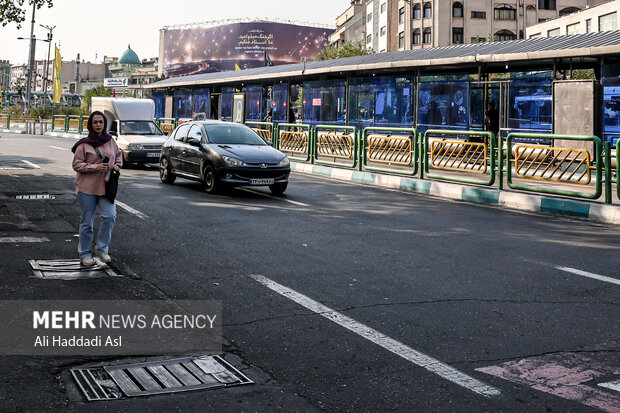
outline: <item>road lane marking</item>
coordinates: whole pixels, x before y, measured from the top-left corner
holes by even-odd
[[[469,390],[486,397],[493,397],[502,394],[499,390],[457,370],[388,336],[324,305],[296,291],[275,282],[261,275],[249,275],[255,280],[268,288],[318,314],[353,332],[395,354],[441,377]]]
[[[22,159],[22,162],[36,169],[41,169],[41,167],[40,166],[29,161],[25,160]]]
[[[292,204],[299,205],[297,206],[309,207],[310,205],[297,201],[290,200],[285,198],[275,197],[265,193],[253,190],[246,188],[237,188],[239,189],[248,192],[260,195],[267,197],[279,199]]]
[[[129,212],[144,220],[148,219],[149,217],[141,212],[131,207],[124,203],[117,200],[116,204],[128,212]]]
[[[598,386],[599,386],[610,389],[615,391],[620,392],[620,380],[616,380],[614,381],[603,383],[598,384]]]
[[[556,269],[566,272],[586,277],[618,285],[620,285],[620,279],[617,279],[581,270],[572,268],[559,266],[555,266]]]
[[[70,149],[64,148],[63,148],[55,146],[48,146],[51,148],[57,149],[65,151],[66,151]]]

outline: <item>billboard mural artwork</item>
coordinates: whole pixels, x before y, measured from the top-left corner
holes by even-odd
[[[164,29],[163,42],[163,65],[164,74],[168,76],[180,76],[193,74],[234,70],[236,65],[243,69],[265,66],[266,59],[275,65],[301,62],[303,57],[310,61],[327,45],[329,35],[334,31],[329,29],[278,23],[261,22],[237,23],[213,27],[203,27],[176,29]]]

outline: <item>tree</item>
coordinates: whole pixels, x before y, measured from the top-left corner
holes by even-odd
[[[82,108],[84,108],[88,110],[91,106],[93,96],[99,96],[108,97],[112,96],[112,91],[109,89],[101,87],[90,89],[85,91],[83,98]]]
[[[328,45],[323,49],[321,51],[314,60],[320,61],[321,60],[328,60],[341,58],[355,56],[359,56],[373,54],[373,49],[367,50],[361,42],[355,42],[347,41],[339,47],[332,45]]]
[[[0,23],[4,26],[10,23],[16,23],[18,29],[21,29],[21,23],[25,21],[28,6],[34,4],[37,9],[39,9],[45,5],[50,9],[53,5],[53,0],[28,0],[27,5],[24,7],[25,0],[0,0]]]

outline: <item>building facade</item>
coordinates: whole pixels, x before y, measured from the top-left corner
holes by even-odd
[[[528,27],[526,31],[526,35],[528,39],[561,35],[583,34],[613,30],[617,30],[619,26],[618,17],[620,13],[620,0],[616,0],[604,4],[581,11],[556,19]]]
[[[0,60],[0,90],[5,91],[10,90],[11,78],[11,65],[8,60]]]
[[[336,30],[329,37],[329,43],[337,47],[346,42],[358,42],[365,44],[366,23],[365,21],[366,9],[364,0],[352,0],[349,8],[336,19]]]

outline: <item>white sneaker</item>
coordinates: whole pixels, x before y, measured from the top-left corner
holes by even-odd
[[[106,263],[106,264],[111,262],[111,258],[108,254],[97,251],[94,251],[95,255],[104,263]]]
[[[91,257],[83,257],[85,258],[81,258],[80,261],[81,265],[86,266],[91,266],[95,265],[95,262],[93,258]]]

